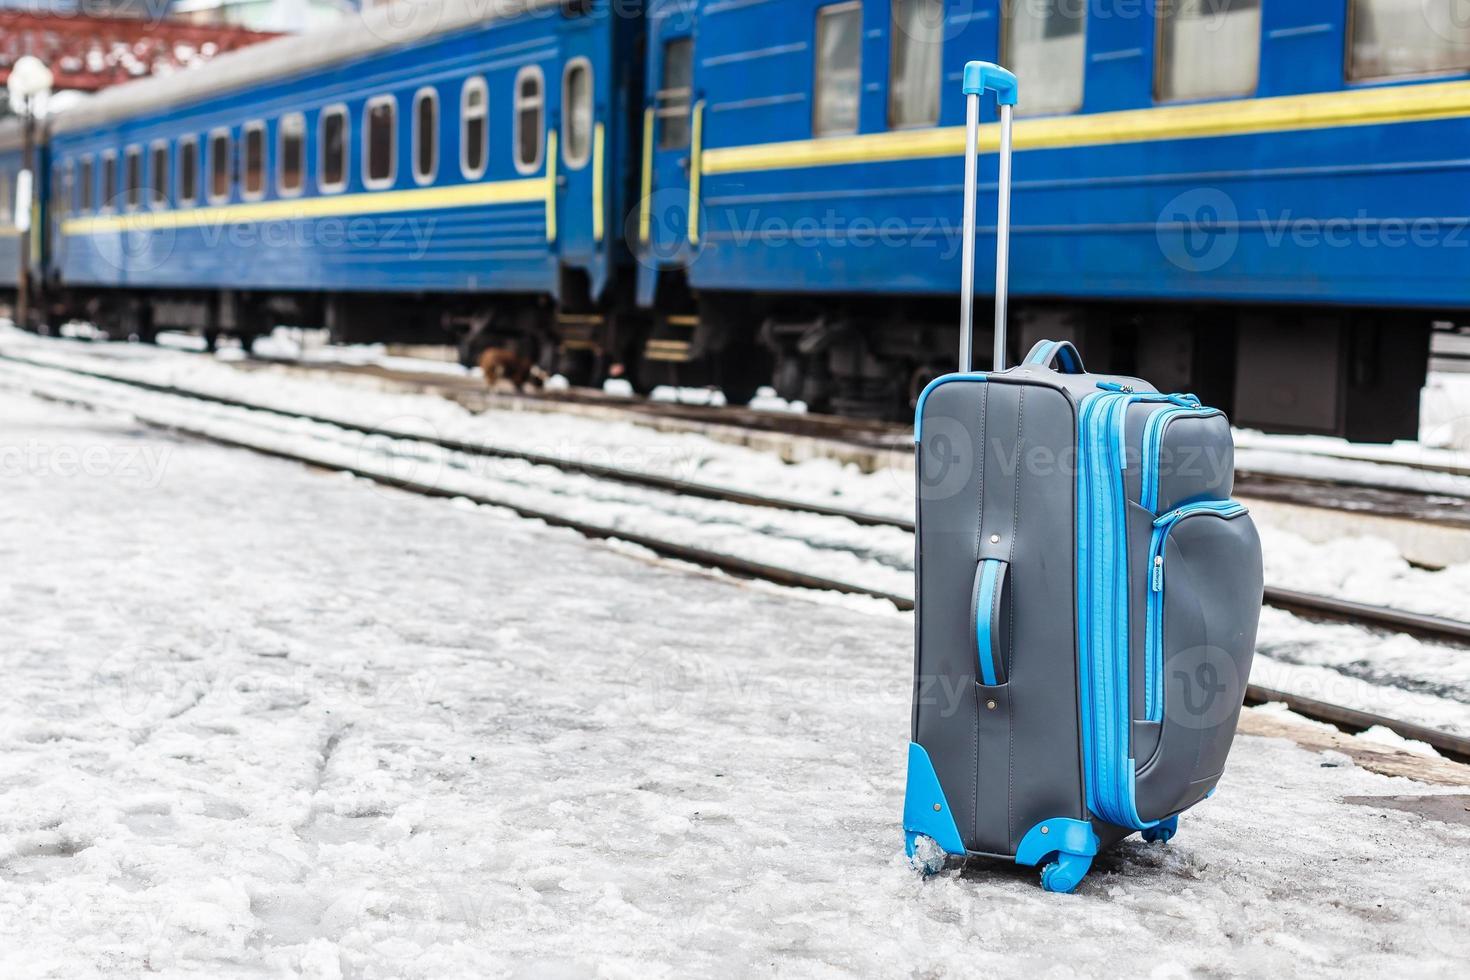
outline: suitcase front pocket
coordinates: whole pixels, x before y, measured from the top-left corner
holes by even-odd
[[[1193,396],[1174,396],[1182,400],[1156,410],[1148,419],[1142,439],[1142,468],[1140,504],[1151,513],[1158,514],[1161,505],[1161,493],[1166,477],[1176,477],[1170,484],[1175,492],[1162,501],[1163,505],[1172,507],[1190,499],[1228,497],[1230,485],[1220,486],[1224,472],[1233,464],[1233,454],[1226,454],[1223,459],[1211,458],[1210,452],[1231,444],[1228,422],[1219,410],[1200,407],[1197,402],[1182,401]],[[1202,446],[1197,440],[1201,433],[1196,429],[1187,446],[1176,446],[1177,439],[1171,438],[1171,427],[1177,433],[1181,428],[1174,424],[1187,421],[1212,422],[1208,438]]]
[[[1148,560],[1145,647],[1145,721],[1158,725],[1158,742],[1152,753],[1139,759],[1138,811],[1147,819],[1159,819],[1198,801],[1223,771],[1250,671],[1260,607],[1262,580],[1259,540],[1245,507],[1236,501],[1201,501],[1172,510],[1155,520]]]
[[[978,562],[972,592],[971,618],[974,628],[970,631],[977,663],[977,679],[982,685],[993,686],[1005,683],[1006,674],[1005,653],[1009,645],[1009,626],[1002,614],[1006,606],[1009,563],[996,559],[983,559]]]

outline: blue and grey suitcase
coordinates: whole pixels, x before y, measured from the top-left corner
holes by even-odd
[[[973,61],[963,73],[967,105],[961,353],[959,372],[939,378],[922,393],[917,408],[916,678],[904,819],[908,851],[916,866],[930,874],[953,860],[987,856],[1042,867],[1047,890],[1069,892],[1081,882],[1099,849],[1139,831],[1148,841],[1168,841],[1182,812],[1212,794],[1227,758],[1249,675],[1264,586],[1259,539],[1244,506],[1232,500],[1233,446],[1228,420],[1190,395],[1161,393],[1139,379],[1089,374],[1072,343],[1041,341],[1017,368],[1004,369],[1012,109],[1018,95],[1015,77],[997,66]],[[976,150],[980,96],[995,91],[1000,107],[1000,182],[994,371],[971,372]]]

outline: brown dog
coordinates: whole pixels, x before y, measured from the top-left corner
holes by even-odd
[[[507,383],[519,394],[528,384],[539,389],[545,384],[546,373],[530,360],[509,349],[489,348],[481,356],[479,365],[487,383],[492,389]]]

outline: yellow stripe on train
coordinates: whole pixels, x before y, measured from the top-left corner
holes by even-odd
[[[1458,81],[1234,101],[1171,106],[1081,115],[1016,120],[1014,132],[1015,150],[1075,147],[1399,123],[1470,116],[1470,82]],[[893,161],[963,155],[965,138],[964,127],[946,127],[719,148],[704,148],[701,159],[703,174],[713,174]],[[992,124],[981,128],[980,149],[988,152],[998,148],[999,126]]]
[[[540,203],[547,206],[548,231],[554,234],[550,182],[544,175],[512,180],[410,190],[322,196],[171,210],[141,210],[129,213],[70,218],[62,223],[63,234],[75,235],[201,227],[258,222],[361,216],[410,211],[455,209],[487,205],[518,203]]]

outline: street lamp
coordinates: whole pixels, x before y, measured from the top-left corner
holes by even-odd
[[[23,116],[24,131],[23,170],[18,181],[17,226],[20,231],[20,265],[17,295],[17,324],[23,328],[29,327],[31,291],[31,237],[33,233],[32,213],[37,183],[35,168],[35,127],[36,99],[48,97],[54,85],[54,74],[40,59],[28,54],[17,60],[6,83],[12,108],[19,108]]]

